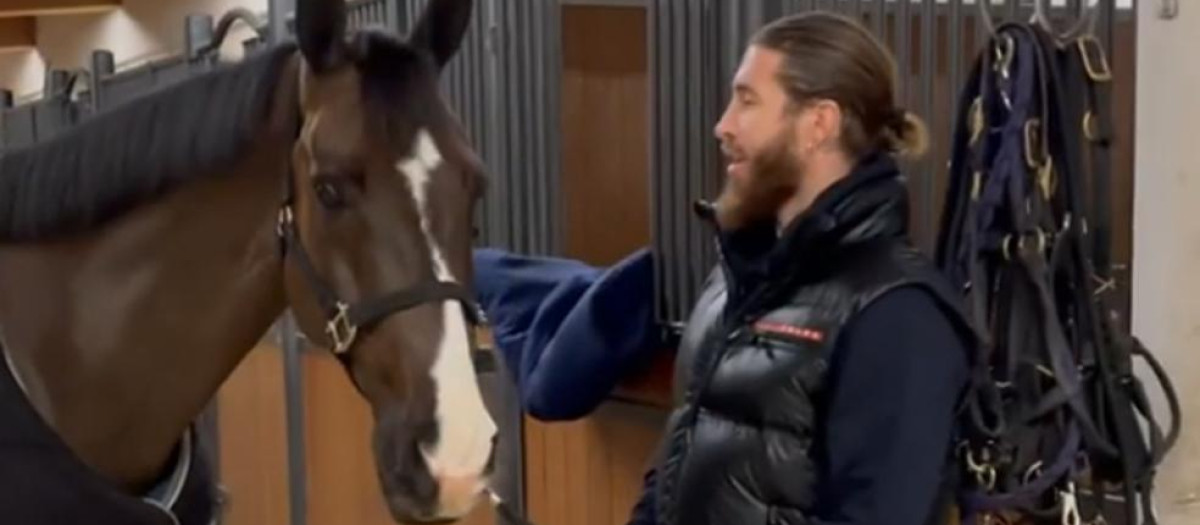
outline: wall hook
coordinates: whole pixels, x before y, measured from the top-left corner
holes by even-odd
[[[1159,11],[1158,15],[1160,19],[1169,20],[1176,18],[1179,12],[1179,0],[1159,0]]]

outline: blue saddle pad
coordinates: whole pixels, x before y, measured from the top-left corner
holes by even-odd
[[[572,259],[518,255],[498,249],[478,249],[474,252],[475,276],[474,292],[490,321],[495,342],[517,386],[523,410],[535,418],[549,422],[581,418],[595,409],[630,371],[646,362],[647,358],[666,347],[654,310],[653,261],[649,249],[640,249],[610,267],[594,267]]]

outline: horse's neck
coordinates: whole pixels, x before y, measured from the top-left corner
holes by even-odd
[[[245,158],[230,175],[193,182],[155,203],[144,206],[87,237],[57,244],[0,249],[0,285],[7,291],[0,299],[0,324],[34,405],[84,462],[128,489],[141,489],[156,478],[185,429],[284,307],[274,219],[281,192],[285,146]]]

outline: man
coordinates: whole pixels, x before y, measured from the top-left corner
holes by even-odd
[[[967,382],[971,333],[950,289],[929,261],[910,245],[906,232],[907,194],[894,155],[920,155],[927,141],[919,118],[896,108],[894,63],[884,48],[859,24],[835,14],[813,13],[778,20],[754,36],[733,82],[733,97],[715,131],[728,162],[726,187],[715,204],[698,206],[699,214],[716,227],[721,262],[707,282],[683,335],[677,363],[678,404],[669,421],[657,462],[647,475],[644,494],[631,523],[674,525],[838,524],[873,525],[919,525],[942,522],[941,485],[951,456],[955,407]]]

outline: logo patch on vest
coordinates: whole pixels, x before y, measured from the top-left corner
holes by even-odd
[[[820,343],[824,341],[825,334],[821,331],[815,329],[795,326],[782,323],[766,321],[759,321],[754,324],[755,330],[771,335],[777,335],[816,343]]]

